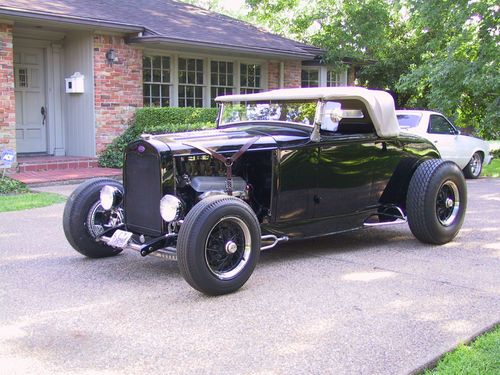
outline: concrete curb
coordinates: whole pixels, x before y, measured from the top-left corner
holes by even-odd
[[[415,369],[410,372],[409,375],[418,375],[437,366],[438,362],[447,354],[453,351],[461,344],[468,345],[474,341],[480,336],[491,331],[496,328],[496,326],[500,325],[500,320],[478,331],[462,342],[439,355],[435,357],[431,360]]]

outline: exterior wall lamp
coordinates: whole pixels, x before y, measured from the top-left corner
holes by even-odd
[[[118,62],[118,58],[115,50],[111,48],[106,53],[105,58],[106,56],[106,61],[109,66],[112,66],[114,62]]]

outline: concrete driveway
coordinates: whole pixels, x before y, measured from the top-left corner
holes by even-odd
[[[0,367],[5,374],[192,374],[404,374],[409,373],[500,320],[500,178],[469,181],[469,207],[463,229],[453,242],[443,246],[428,246],[416,241],[406,225],[373,229],[316,240],[290,243],[262,254],[261,260],[249,282],[236,294],[209,298],[191,289],[180,275],[176,263],[153,258],[142,259],[138,254],[129,252],[103,260],[86,259],[71,249],[65,240],[61,227],[62,205],[0,215]]]

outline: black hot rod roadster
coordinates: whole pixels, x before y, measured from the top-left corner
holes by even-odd
[[[79,186],[67,201],[63,220],[64,232],[70,244],[83,255],[96,258],[115,255],[126,249],[138,250],[142,256],[154,255],[177,260],[182,275],[191,286],[204,293],[214,295],[234,292],[246,282],[255,268],[261,250],[270,248],[283,241],[327,235],[362,228],[408,222],[411,231],[421,242],[443,244],[453,239],[462,225],[466,208],[466,187],[463,175],[456,164],[441,160],[438,151],[431,143],[415,135],[400,133],[392,97],[384,92],[359,88],[315,88],[311,89],[288,89],[252,94],[219,97],[220,109],[215,130],[160,135],[145,135],[127,147],[124,158],[123,184],[111,179],[92,179]]]

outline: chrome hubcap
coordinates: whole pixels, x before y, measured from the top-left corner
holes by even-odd
[[[470,164],[471,168],[471,171],[475,177],[478,173],[480,173],[481,167],[481,159],[479,155],[478,154],[474,154],[471,160]]]
[[[459,191],[457,185],[449,180],[444,182],[438,192],[436,202],[436,214],[439,222],[444,226],[449,226],[453,224],[455,220],[458,215],[460,206],[460,202]]]
[[[225,250],[227,254],[234,254],[237,250],[237,244],[232,241],[228,241],[225,246]]]
[[[449,208],[453,206],[453,200],[449,198],[447,198],[446,201],[445,205],[447,209],[448,208]]]

